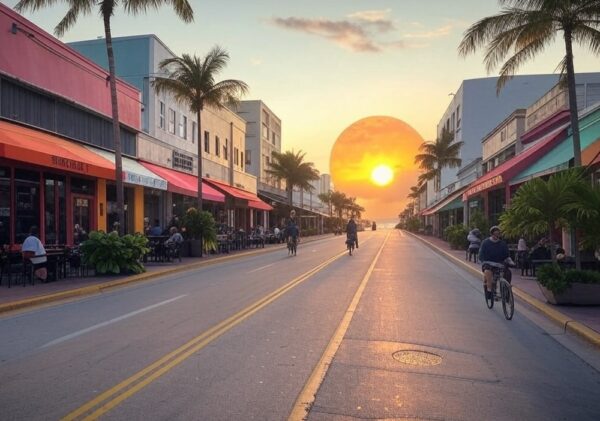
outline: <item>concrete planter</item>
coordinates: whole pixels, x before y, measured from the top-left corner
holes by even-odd
[[[595,284],[573,283],[570,288],[559,294],[554,293],[538,283],[539,286],[543,294],[549,303],[557,305],[600,305],[600,284]]]
[[[202,240],[191,240],[189,241],[190,249],[189,255],[192,257],[201,257],[203,256],[202,245]]]

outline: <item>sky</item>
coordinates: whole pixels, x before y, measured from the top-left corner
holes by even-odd
[[[426,140],[434,140],[437,124],[462,80],[496,75],[487,73],[480,54],[461,59],[456,51],[465,30],[473,23],[500,10],[496,0],[252,0],[190,0],[195,16],[194,23],[185,24],[166,6],[139,16],[130,16],[119,10],[112,21],[113,37],[154,33],[175,53],[205,55],[215,44],[225,48],[231,56],[229,65],[221,77],[244,80],[251,89],[246,99],[262,99],[282,121],[283,150],[303,150],[319,171],[329,173],[329,154],[338,136],[354,122],[369,116],[390,116],[408,123]],[[563,45],[558,37],[556,44],[520,70],[519,74],[553,73],[563,55]],[[66,42],[96,38],[103,35],[102,21],[95,12],[80,19],[62,39]],[[24,15],[50,33],[66,12],[65,2],[58,1],[56,6]],[[598,70],[598,58],[575,48],[575,70],[581,72]],[[10,0],[3,2],[12,8],[18,1]],[[390,216],[396,216],[400,210],[390,211]]]

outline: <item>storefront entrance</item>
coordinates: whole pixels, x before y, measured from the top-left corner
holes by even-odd
[[[92,226],[93,212],[95,210],[94,201],[93,197],[89,196],[73,196],[73,226],[78,225],[83,230],[87,233],[89,233]]]

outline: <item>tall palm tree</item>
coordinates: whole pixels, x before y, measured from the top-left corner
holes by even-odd
[[[454,134],[445,128],[442,131],[441,136],[437,138],[435,142],[431,142],[423,143],[419,148],[422,153],[415,156],[415,161],[424,172],[419,176],[418,184],[422,185],[427,181],[434,180],[434,188],[437,192],[441,187],[441,170],[446,167],[453,168],[457,168],[461,166],[462,161],[459,157],[461,147],[463,146],[464,142],[454,142]]]
[[[329,207],[329,215],[331,218],[332,214],[332,199],[331,201],[332,196],[332,192],[331,190],[327,192],[318,194],[318,197],[321,202]]]
[[[117,206],[118,229],[121,234],[124,218],[124,195],[122,171],[122,147],[121,143],[115,68],[115,62],[113,50],[111,28],[111,19],[114,15],[117,7],[121,4],[125,12],[135,15],[145,13],[149,8],[156,9],[163,5],[171,5],[178,16],[185,22],[193,22],[193,10],[187,0],[68,0],[20,0],[14,8],[19,12],[29,10],[34,11],[61,3],[67,3],[69,9],[67,13],[54,29],[55,35],[62,37],[76,22],[79,17],[89,15],[96,7],[102,19],[104,27],[109,69],[109,78],[111,97],[113,132],[115,155]]]
[[[306,154],[301,151],[296,152],[288,151],[281,153],[273,151],[273,160],[270,164],[270,168],[265,171],[279,181],[284,180],[286,183],[286,189],[288,196],[288,205],[293,208],[293,188],[298,187],[305,191],[311,191],[313,187],[310,182],[319,179],[319,173],[314,167],[313,162],[305,162],[304,158]]]
[[[189,106],[190,110],[197,114],[198,180],[198,208],[202,210],[202,148],[203,140],[201,135],[202,131],[201,113],[205,106],[221,109],[225,108],[227,104],[232,105],[239,103],[240,97],[247,93],[248,87],[245,82],[231,79],[215,82],[215,78],[227,65],[229,58],[228,52],[216,45],[204,58],[193,55],[184,54],[180,57],[175,57],[163,60],[159,65],[160,69],[166,73],[166,77],[157,77],[151,82],[157,93],[169,93],[173,95],[176,101]]]
[[[333,191],[331,195],[331,200],[333,207],[334,207],[338,217],[341,220],[344,211],[349,203],[349,199],[344,192],[337,191]]]
[[[362,214],[365,210],[365,208],[360,205],[356,202],[356,198],[352,197],[349,200],[347,207],[348,211],[350,215],[354,215],[359,219],[361,218]]]
[[[573,55],[573,43],[575,42],[588,48],[594,54],[600,53],[600,0],[499,0],[503,8],[499,14],[484,18],[472,25],[466,32],[458,48],[460,55],[464,56],[476,52],[478,48],[485,46],[486,50],[484,61],[489,72],[501,63],[508,54],[513,55],[502,65],[497,85],[498,92],[520,66],[540,53],[561,33],[565,46],[565,55],[558,67],[561,71],[561,80],[564,80],[565,72],[568,89],[575,166],[581,166],[581,154]]]

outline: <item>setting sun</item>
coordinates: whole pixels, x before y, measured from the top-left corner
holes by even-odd
[[[373,183],[379,186],[384,186],[390,183],[393,179],[393,171],[389,166],[385,165],[378,165],[372,170],[371,175],[371,179]]]

